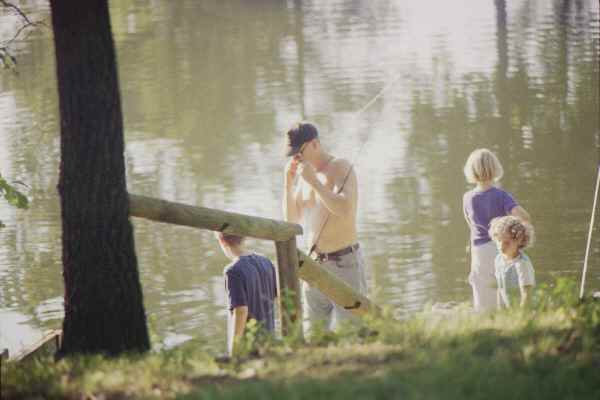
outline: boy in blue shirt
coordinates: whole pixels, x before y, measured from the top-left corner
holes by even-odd
[[[234,353],[236,344],[243,335],[248,321],[252,319],[257,320],[260,330],[274,333],[274,304],[277,294],[275,268],[268,258],[246,250],[243,237],[218,232],[216,235],[224,254],[233,261],[224,268],[225,287],[228,295],[228,351],[230,355]]]

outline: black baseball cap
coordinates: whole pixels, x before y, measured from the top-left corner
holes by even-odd
[[[308,142],[318,137],[318,133],[317,129],[313,124],[305,122],[301,122],[294,125],[287,133],[286,156],[292,156],[299,152],[303,144]]]

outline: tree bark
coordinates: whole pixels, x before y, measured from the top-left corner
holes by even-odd
[[[133,230],[129,218],[129,207],[125,174],[123,126],[115,55],[107,0],[51,0],[61,123],[61,155],[59,189],[62,215],[63,271],[65,290],[65,312],[61,355],[76,353],[103,353],[114,355],[128,351],[145,351],[150,347],[134,245]]]

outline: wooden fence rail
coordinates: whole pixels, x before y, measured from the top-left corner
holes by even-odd
[[[302,233],[301,225],[271,219],[223,211],[209,208],[192,206],[139,195],[129,194],[130,208],[130,215],[160,222],[205,229],[215,231],[220,231],[231,234],[275,241],[286,241]]]
[[[382,310],[365,296],[359,293],[353,288],[345,282],[341,280],[320,263],[308,257],[305,253],[298,251],[299,265],[298,274],[299,278],[305,281],[322,292],[333,301],[347,310],[357,315],[364,315],[368,314],[381,315]]]

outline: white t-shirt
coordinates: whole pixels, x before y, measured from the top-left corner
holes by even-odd
[[[495,260],[495,274],[498,286],[499,294],[500,307],[510,307],[510,299],[515,292],[519,289],[526,286],[535,286],[535,273],[531,262],[528,256],[521,252],[515,259],[507,260],[502,254],[498,254]]]

